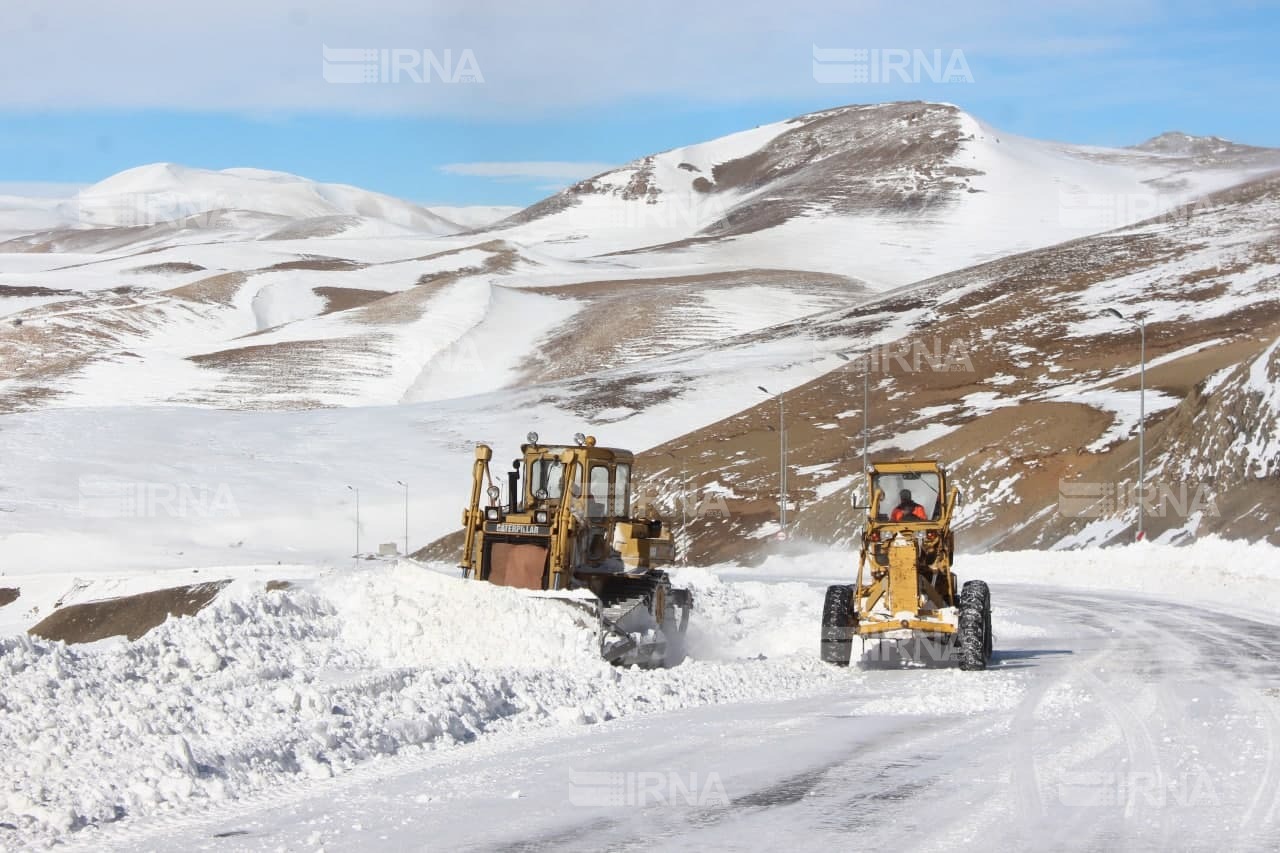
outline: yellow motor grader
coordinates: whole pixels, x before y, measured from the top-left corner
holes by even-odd
[[[868,514],[863,532],[856,584],[829,586],[824,604],[820,650],[822,660],[842,667],[850,664],[854,637],[860,639],[865,660],[869,641],[877,651],[894,652],[898,659],[932,664],[958,662],[961,670],[985,670],[992,653],[990,595],[987,583],[971,579],[960,588],[953,570],[954,540],[951,523],[959,495],[958,489],[948,489],[946,470],[936,461],[875,462],[867,473],[868,500]]]
[[[460,566],[466,577],[543,593],[586,608],[599,621],[600,653],[605,660],[622,665],[654,666],[677,661],[692,607],[690,591],[673,587],[667,573],[656,566],[672,562],[675,550],[671,532],[660,519],[630,517],[631,478],[635,459],[630,451],[597,446],[595,437],[578,434],[573,445],[545,445],[531,432],[506,477],[507,501],[489,471],[493,450],[483,443],[476,447],[470,503],[462,512],[465,537]]]

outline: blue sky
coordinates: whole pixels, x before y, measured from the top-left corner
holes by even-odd
[[[530,2],[385,0],[278,3],[232,0],[195,6],[148,0],[119,4],[64,0],[55,8],[36,0],[9,0],[0,31],[7,49],[0,57],[0,193],[22,188],[53,193],[141,164],[164,161],[209,168],[253,166],[357,185],[430,204],[528,204],[585,174],[650,153],[830,106],[904,99],[949,100],[1006,132],[1084,143],[1125,146],[1170,129],[1280,147],[1280,9],[1274,4],[1064,0],[1055,4],[823,2],[801,4],[651,1],[639,6],[581,0]],[[944,82],[911,63],[906,82],[819,82],[813,68],[813,48],[913,52],[950,60],[958,50],[973,81]],[[324,48],[403,51],[399,73],[372,66],[386,82],[339,83],[325,70]],[[425,50],[446,73],[474,70],[484,82],[415,81],[425,64],[410,57]],[[330,53],[329,69],[354,67]]]

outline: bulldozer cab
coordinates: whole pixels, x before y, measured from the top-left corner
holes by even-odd
[[[627,517],[630,505],[631,474],[633,459],[629,452],[608,448],[585,447],[568,449],[524,445],[523,506],[558,507],[567,495],[581,515],[590,520],[599,522]],[[575,457],[569,464],[563,459],[567,452]],[[572,477],[566,488],[566,476]]]
[[[588,582],[590,576],[611,574],[634,575],[645,573],[659,562],[671,562],[673,548],[669,531],[663,531],[661,523],[630,518],[631,484],[634,456],[630,451],[597,446],[594,437],[578,435],[574,446],[540,444],[532,433],[507,476],[505,502],[488,466],[493,453],[485,444],[477,447],[471,501],[463,516],[466,537],[461,565],[466,575],[501,585],[544,590],[568,589]],[[487,495],[489,503],[481,505],[482,495]]]

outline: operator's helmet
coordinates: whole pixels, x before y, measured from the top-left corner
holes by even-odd
[[[900,503],[912,502],[912,494],[909,489],[902,489],[900,492]]]

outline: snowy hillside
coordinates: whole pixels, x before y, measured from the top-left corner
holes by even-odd
[[[569,435],[587,427],[609,443],[654,451],[648,466],[670,490],[675,469],[739,494],[732,525],[692,522],[697,558],[762,555],[776,524],[776,402],[757,386],[798,394],[788,409],[802,419],[789,427],[798,529],[819,540],[848,533],[846,490],[855,476],[861,376],[837,355],[924,337],[926,346],[964,344],[973,373],[878,376],[873,389],[873,453],[939,453],[985,498],[966,517],[967,545],[1074,543],[1078,525],[1042,522],[1067,474],[1123,478],[1132,466],[1136,407],[1132,347],[1095,314],[1106,304],[1149,313],[1154,388],[1147,399],[1151,430],[1209,375],[1259,356],[1276,304],[1274,184],[1255,180],[1207,197],[1188,194],[1251,174],[1276,153],[1234,145],[1162,144],[1159,151],[1087,148],[1008,137],[951,106],[910,103],[829,110],[653,156],[579,184],[480,233],[451,234],[419,207],[374,194],[251,169],[214,172],[161,165],[132,170],[81,192],[83,208],[118,224],[125,213],[221,206],[174,221],[68,228],[24,235],[0,245],[0,433],[8,475],[1,484],[0,556],[17,566],[40,554],[51,568],[70,570],[84,552],[100,553],[104,568],[204,566],[288,558],[324,563],[349,557],[350,483],[366,478],[365,541],[397,541],[401,524],[397,478],[435,484],[411,497],[418,544],[451,532],[462,497],[469,447],[480,438],[507,446],[532,428]],[[241,516],[87,519],[79,500],[90,474],[121,482],[227,485]],[[1246,508],[1200,528],[1244,535]],[[1176,201],[1180,207],[1117,231],[1116,222]],[[869,290],[921,278],[930,269],[942,274],[873,299]],[[1105,541],[1126,529],[1117,518],[1081,541]],[[1010,256],[1072,235],[1076,240]],[[125,531],[139,550],[117,546]]]
[[[752,333],[662,364],[672,384],[695,384],[714,374],[717,390],[738,382],[739,394],[749,395],[753,378],[788,390],[790,486],[795,536],[820,542],[848,541],[857,529],[847,492],[860,473],[862,356],[870,356],[870,445],[873,456],[936,456],[947,462],[971,499],[963,510],[962,548],[1069,546],[1122,541],[1133,534],[1137,504],[1114,499],[1115,491],[1136,480],[1138,401],[1137,330],[1101,313],[1108,306],[1147,321],[1147,468],[1153,488],[1174,494],[1158,517],[1148,519],[1148,534],[1176,542],[1212,532],[1279,541],[1273,509],[1280,501],[1272,468],[1276,430],[1266,385],[1268,349],[1280,332],[1280,267],[1272,250],[1280,181],[1268,177],[1208,197],[1176,219],[1168,217],[963,270],[845,309]],[[757,395],[748,409],[652,449],[648,458],[670,493],[683,475],[696,490],[712,487],[729,492],[730,519],[698,518],[690,524],[697,560],[728,559],[764,550],[763,540],[777,530],[777,402]],[[774,370],[739,377],[718,365],[741,364],[765,348],[780,354]],[[1066,514],[1061,502],[1077,482],[1113,499]]]
[[[119,251],[129,247],[158,246],[201,239],[239,239],[275,236],[295,239],[306,236],[418,234],[441,235],[459,232],[463,228],[420,206],[351,186],[321,183],[286,173],[243,168],[214,171],[158,162],[124,171],[84,189],[71,198],[43,205],[12,205],[12,213],[0,219],[0,233],[26,232],[0,245],[4,251]]]
[[[953,106],[915,102],[837,108],[653,155],[579,183],[495,226],[504,239],[552,244],[555,252],[569,258],[621,253],[620,262],[633,265],[701,264],[775,266],[851,275],[880,288],[896,286],[999,257],[1145,219],[1280,164],[1280,154],[1273,150],[1217,146],[1214,157],[1200,156],[1200,148],[1105,149],[1045,142],[1004,134]]]
[[[440,217],[464,229],[480,228],[490,225],[515,214],[522,209],[517,206],[483,205],[449,206],[433,205],[425,208]]]

